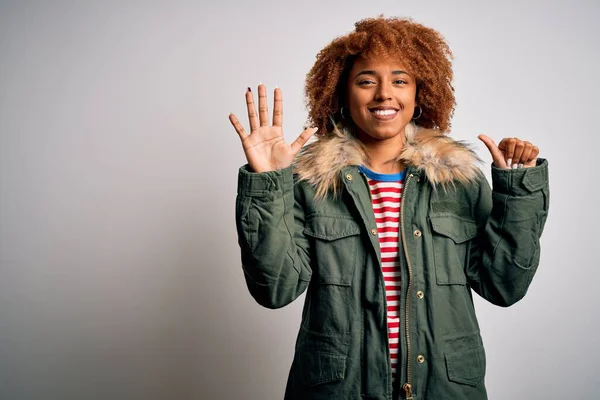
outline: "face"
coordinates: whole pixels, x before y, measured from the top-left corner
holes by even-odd
[[[404,136],[404,128],[411,120],[414,114],[416,93],[416,84],[415,80],[406,67],[398,60],[392,60],[380,57],[367,59],[360,56],[355,62],[349,74],[347,90],[348,95],[347,104],[350,116],[358,128],[358,136],[362,141],[386,140]]]

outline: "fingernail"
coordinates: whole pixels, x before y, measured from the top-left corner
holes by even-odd
[[[518,166],[518,168],[521,168],[525,165],[523,163],[519,163]]]
[[[512,169],[516,169],[517,168],[517,164],[513,164],[512,167]]]
[[[247,91],[250,92],[251,92],[251,88],[249,87],[247,87]]]
[[[507,165],[511,166],[510,165],[512,164],[512,160],[510,157],[507,161]]]
[[[275,85],[276,90],[278,87],[278,85]]]

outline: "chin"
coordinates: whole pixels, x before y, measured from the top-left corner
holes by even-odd
[[[386,129],[371,129],[365,130],[361,128],[361,131],[366,135],[374,139],[384,140],[393,138],[397,136],[403,132],[404,126],[399,128],[393,129],[388,128]]]

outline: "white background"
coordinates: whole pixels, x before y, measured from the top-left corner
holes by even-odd
[[[354,21],[371,16],[408,16],[443,33],[455,54],[455,85],[458,104],[453,122],[453,136],[474,143],[488,166],[492,159],[475,135],[485,132],[498,142],[503,136],[518,136],[537,144],[550,163],[551,208],[542,243],[541,264],[525,299],[509,308],[495,307],[474,295],[488,360],[486,382],[491,399],[595,399],[600,361],[598,211],[596,192],[598,173],[594,166],[598,144],[600,3],[592,1],[454,1],[226,1],[209,2],[115,2],[1,1],[0,11],[0,399],[282,399],[305,295],[287,307],[276,311],[261,308],[248,294],[243,278],[234,220],[237,169],[246,161],[238,139],[226,116],[233,111],[247,127],[244,93],[247,86],[280,86],[285,96],[285,137],[293,141],[305,122],[303,81],[319,50],[336,37],[352,31]]]

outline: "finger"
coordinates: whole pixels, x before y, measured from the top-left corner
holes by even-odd
[[[492,156],[494,165],[500,168],[508,168],[503,154],[493,140],[486,135],[480,134],[478,137],[486,146]]]
[[[517,140],[515,146],[515,150],[512,159],[512,165],[517,165],[521,163],[522,163],[522,155],[525,147],[525,143],[521,140]]]
[[[530,156],[530,157],[525,164],[529,166],[536,166],[537,164],[537,160],[539,153],[539,148],[536,146],[532,146],[532,150]]]
[[[259,128],[259,124],[255,108],[253,95],[249,86],[246,92],[246,97],[247,109],[250,127],[251,132],[252,132]]]
[[[500,143],[499,148],[503,151],[504,155],[504,158],[508,167],[510,167],[512,163],[512,160],[514,156],[516,144],[516,138],[504,138]]]
[[[312,128],[308,128],[302,132],[296,140],[292,143],[291,147],[293,155],[295,156],[302,147],[309,139],[311,137],[315,134],[318,129],[319,128],[316,127]]]
[[[508,167],[510,163],[508,159],[506,156],[507,138],[503,138],[499,143],[498,146],[499,150],[503,153],[503,157]]]
[[[533,145],[529,142],[525,141],[524,144],[524,148],[522,154],[521,154],[519,163],[524,164],[525,164],[531,160],[531,154],[533,149]]]
[[[276,87],[274,91],[274,98],[273,121],[273,126],[282,126],[283,122],[283,105],[282,94],[280,89]]]
[[[505,157],[506,156],[510,162],[507,162],[507,166],[510,168],[513,164],[514,166],[514,161],[513,161],[516,149],[517,143],[518,142],[517,138],[513,137],[514,138],[509,138],[507,142],[506,153]]]
[[[528,168],[537,166],[537,158],[534,158],[528,162],[523,164],[523,166]]]
[[[243,127],[240,123],[236,116],[232,113],[229,114],[229,119],[240,138],[243,141],[248,135],[245,131]]]
[[[268,126],[269,121],[268,112],[268,108],[266,91],[266,87],[263,83],[258,86],[258,92],[259,102],[258,106],[259,110],[259,114],[260,126]]]

